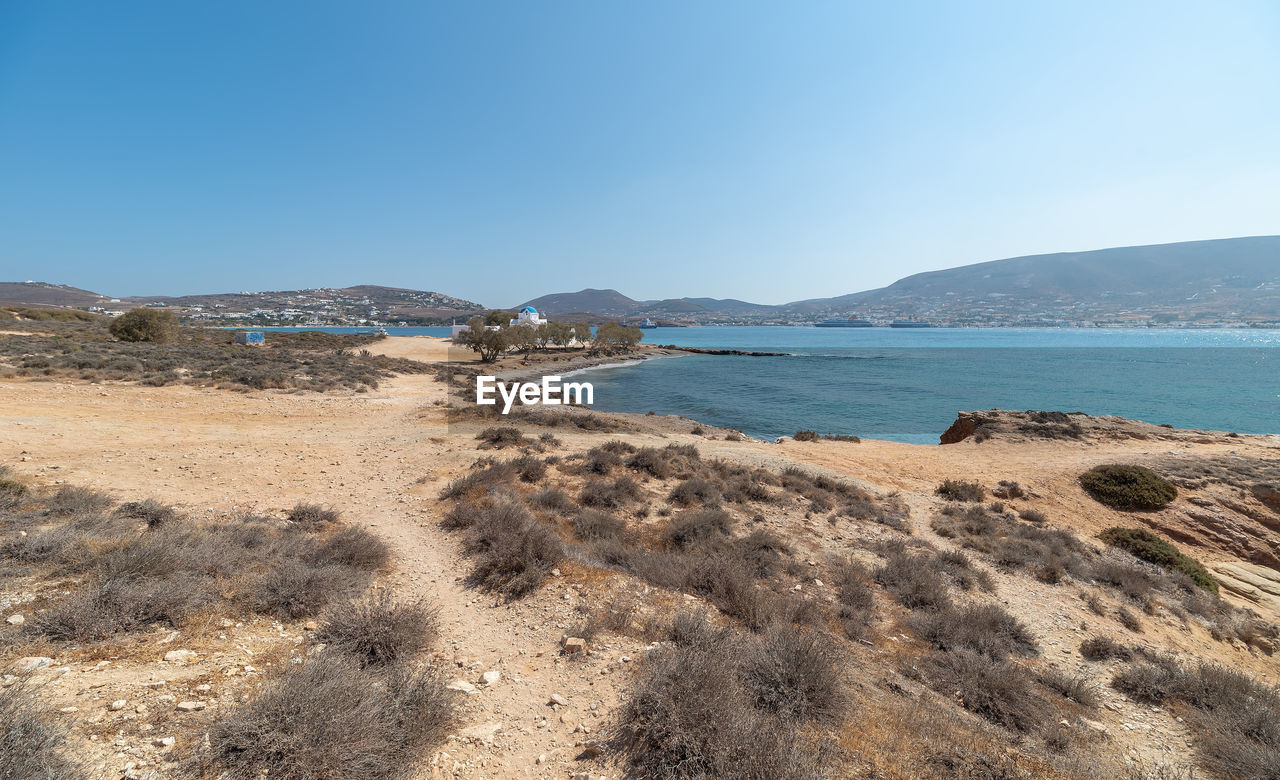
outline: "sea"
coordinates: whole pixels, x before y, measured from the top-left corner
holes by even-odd
[[[681,415],[719,427],[736,428],[751,436],[772,438],[805,430],[934,445],[959,411],[999,408],[1068,411],[1121,416],[1178,427],[1280,435],[1280,330],[1008,328],[921,329],[710,326],[644,330],[644,343],[706,348],[785,353],[772,357],[687,355],[593,369],[578,378],[593,382],[597,410]],[[447,335],[448,328],[387,328],[392,335]]]

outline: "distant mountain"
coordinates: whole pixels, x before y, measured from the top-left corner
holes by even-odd
[[[63,285],[57,285],[40,282],[29,281],[27,282],[0,282],[0,304],[34,306],[79,307],[100,306],[111,299],[98,293]]]
[[[842,313],[853,310],[868,314],[890,314],[952,318],[968,318],[999,315],[1044,316],[1073,318],[1194,319],[1225,317],[1280,319],[1280,235],[1128,247],[1019,257],[912,275],[883,288],[830,298],[801,301],[785,305],[782,310],[798,314]]]
[[[559,293],[542,296],[519,305],[533,307],[542,313],[553,315],[586,312],[610,316],[626,316],[632,313],[639,302],[612,289],[592,289],[588,288],[577,292]]]

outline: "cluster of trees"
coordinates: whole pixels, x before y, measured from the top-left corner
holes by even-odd
[[[499,310],[470,319],[467,330],[459,334],[455,341],[479,354],[483,362],[491,362],[508,351],[530,352],[550,347],[587,349],[594,353],[608,353],[637,346],[643,336],[643,330],[608,321],[594,330],[585,322],[569,323],[552,321],[536,326],[521,324],[512,325],[513,313]]]

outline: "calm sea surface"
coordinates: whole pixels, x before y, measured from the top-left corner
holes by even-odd
[[[1177,426],[1255,433],[1280,433],[1280,330],[1039,329],[819,329],[808,327],[701,327],[645,330],[645,343],[788,353],[782,357],[685,356],[650,360],[634,365],[592,370],[585,377],[594,383],[596,408],[612,411],[684,415],[717,426],[734,427],[754,436],[773,437],[805,429],[919,443],[934,443],[960,410],[996,408],[1056,410],[1118,415]],[[448,328],[387,328],[392,335],[448,335]],[[335,332],[359,332],[360,328],[324,328]]]
[[[651,360],[635,365],[591,371],[597,408],[608,411],[672,413],[766,437],[790,435],[800,428],[919,443],[934,443],[960,410],[996,408],[1056,410],[1118,415],[1177,426],[1257,433],[1280,433],[1280,331],[1247,330],[977,329],[829,329],[774,327],[657,328],[645,332],[645,343],[789,353],[784,357],[692,356]]]

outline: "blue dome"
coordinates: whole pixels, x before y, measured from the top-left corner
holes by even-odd
[[[538,314],[537,310],[530,306],[526,306],[520,309],[519,313],[524,314],[522,313]]]

